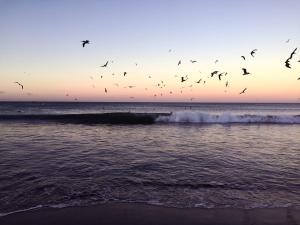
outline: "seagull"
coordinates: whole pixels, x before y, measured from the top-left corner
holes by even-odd
[[[245,56],[240,56],[245,60],[246,60]]]
[[[285,61],[285,65],[287,68],[291,68],[290,65],[290,61],[292,58],[295,53],[296,55],[296,51],[297,49],[296,47],[292,53],[291,53],[289,58]],[[298,63],[300,61],[299,59]]]
[[[257,49],[253,49],[255,50],[252,50],[250,54],[251,54],[251,55],[253,58],[255,53],[256,54]]]
[[[104,65],[100,66],[103,67],[107,67],[108,63],[108,60]]]
[[[124,76],[128,73],[126,72],[124,72],[123,75]]]
[[[243,75],[250,75],[252,73],[250,73],[244,68],[242,68],[243,72]]]
[[[240,94],[244,94],[247,89],[248,88],[244,88],[242,92],[238,93]]]
[[[221,80],[221,75],[222,77],[224,73],[220,73],[218,76],[219,80]]]
[[[90,41],[88,40],[82,40],[84,41],[80,41],[82,42],[82,46],[85,47],[86,44],[90,44]]]
[[[212,77],[218,73],[220,71],[214,71],[211,73],[211,77]]]
[[[181,60],[179,60],[178,65],[178,67],[181,63]]]
[[[19,85],[22,89],[23,91],[24,87],[21,83],[17,82],[13,82]]]
[[[190,60],[191,63],[196,63],[198,61],[194,60]]]
[[[225,85],[227,88],[229,84],[227,80]]]
[[[202,78],[196,82],[194,83],[200,83],[202,79]]]
[[[107,93],[107,89],[105,87],[105,93]]]
[[[188,79],[187,74],[185,77],[181,77],[181,82],[184,82]]]

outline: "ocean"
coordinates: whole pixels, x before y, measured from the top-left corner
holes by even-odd
[[[40,207],[55,207],[84,206],[114,202],[133,202],[181,208],[247,208],[300,207],[300,104],[208,103],[128,103],[4,102],[0,102],[0,215],[6,215],[10,213]]]

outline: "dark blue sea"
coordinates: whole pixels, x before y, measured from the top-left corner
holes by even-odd
[[[247,208],[300,207],[300,104],[296,104],[180,103],[99,103],[1,102],[0,107],[0,215],[38,207],[56,207],[83,206],[113,202],[134,202],[172,207],[188,208],[192,207],[211,208]]]

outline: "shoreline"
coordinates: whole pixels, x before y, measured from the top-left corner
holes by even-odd
[[[153,224],[157,225],[161,224],[170,225],[198,224],[211,225],[271,225],[300,225],[300,209],[290,208],[262,208],[246,209],[224,208],[173,208],[135,203],[106,203],[101,205],[76,207],[56,208],[41,208],[15,213],[0,217],[0,225],[17,225],[21,224],[32,225],[38,224],[39,225],[72,225],[70,224],[82,225],[86,224],[91,225],[101,224],[114,225],[147,225]]]

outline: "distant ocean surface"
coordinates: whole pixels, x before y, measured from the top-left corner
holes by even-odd
[[[300,207],[300,104],[294,104],[172,103],[86,103],[0,102],[0,215],[27,209],[46,206],[55,207],[82,206],[112,202],[134,202],[184,208],[196,207],[211,208]]]

